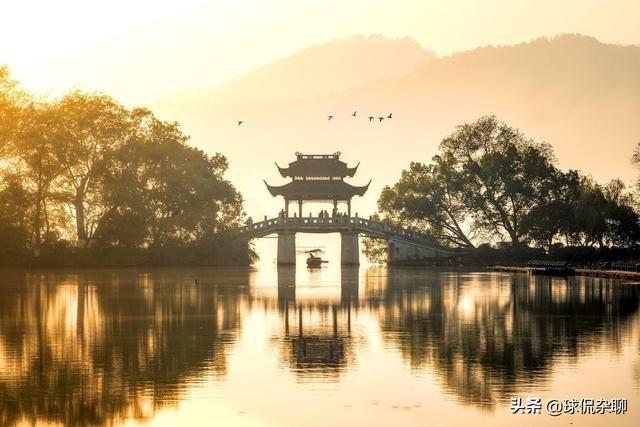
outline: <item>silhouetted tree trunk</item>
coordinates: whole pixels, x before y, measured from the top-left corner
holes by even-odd
[[[87,234],[85,226],[84,194],[83,190],[79,188],[76,192],[73,205],[75,210],[76,227],[78,243],[80,245],[83,247],[87,247],[89,243],[87,239]]]
[[[39,256],[39,253],[41,245],[41,226],[42,204],[41,191],[39,190],[37,194],[36,207],[34,217],[34,246],[33,248],[34,252],[34,256]]]

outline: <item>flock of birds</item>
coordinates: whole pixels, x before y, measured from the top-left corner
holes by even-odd
[[[393,113],[389,113],[386,117],[384,116],[377,116],[379,117],[372,116],[368,116],[369,122],[376,118],[381,122],[386,119],[392,119],[393,117]],[[245,122],[241,120],[237,120],[237,126],[241,126]],[[328,121],[332,120],[335,116],[333,115],[328,115],[327,118]],[[357,117],[357,110],[350,115],[353,117]]]

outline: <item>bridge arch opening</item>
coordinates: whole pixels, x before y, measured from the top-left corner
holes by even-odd
[[[330,261],[324,266],[328,268],[334,266],[338,267],[341,265],[342,237],[339,232],[323,233],[316,233],[296,232],[294,237],[295,245],[295,264],[300,267],[304,267],[308,254],[304,251],[318,248],[323,250],[321,257],[325,260]],[[265,266],[277,264],[278,252],[278,234],[274,233],[264,237],[251,240],[260,258],[256,265]],[[360,264],[366,263],[366,258],[362,253],[362,248],[361,237],[358,237],[358,260]]]

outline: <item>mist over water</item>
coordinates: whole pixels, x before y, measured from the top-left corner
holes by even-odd
[[[0,421],[2,425],[42,423],[72,425],[137,423],[143,420],[151,425],[380,425],[423,425],[428,420],[440,425],[489,423],[508,426],[520,420],[537,424],[552,424],[559,419],[545,415],[510,415],[509,401],[512,396],[553,398],[628,398],[627,415],[561,415],[562,421],[586,424],[634,425],[640,402],[639,286],[591,278],[567,279],[491,273],[379,267],[343,268],[331,263],[321,270],[263,265],[258,268],[46,271],[5,273],[0,281]]]

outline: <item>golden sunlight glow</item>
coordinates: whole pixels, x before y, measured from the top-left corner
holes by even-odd
[[[471,320],[474,315],[476,307],[476,297],[474,289],[468,289],[460,298],[457,307],[460,314],[463,319],[467,320]]]
[[[640,12],[640,3],[626,0],[605,2],[597,0],[531,1],[476,0],[430,1],[403,0],[394,2],[375,0],[301,2],[292,0],[186,1],[117,0],[106,2],[25,0],[3,4],[0,37],[5,41],[0,56],[0,62],[9,64],[18,80],[35,90],[50,93],[76,87],[86,90],[103,90],[126,102],[142,103],[188,88],[213,86],[260,65],[288,55],[309,45],[358,34],[379,33],[392,38],[410,36],[441,56],[487,44],[511,44],[546,35],[575,32],[592,35],[605,42],[636,43],[640,42],[640,28],[636,22]]]

